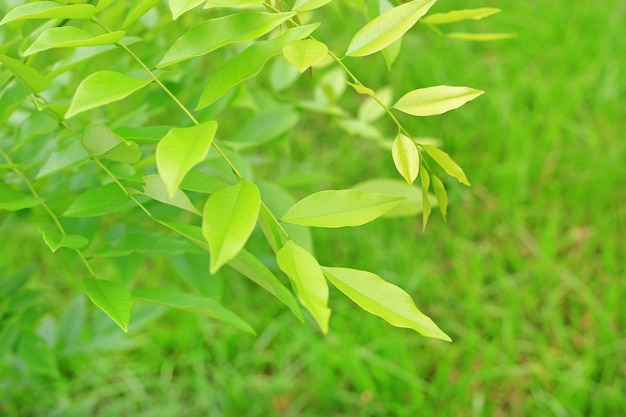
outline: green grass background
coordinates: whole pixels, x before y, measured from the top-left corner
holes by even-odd
[[[11,239],[2,236],[0,268],[10,270],[31,264],[39,274],[31,285],[46,292],[52,316],[61,317],[82,309],[88,311],[94,334],[101,335],[101,348],[60,359],[61,378],[52,378],[14,370],[5,363],[0,380],[0,415],[109,416],[613,416],[626,415],[626,300],[624,233],[626,229],[626,49],[626,3],[620,1],[466,2],[441,0],[433,11],[486,6],[502,7],[502,14],[459,29],[516,32],[516,39],[489,43],[466,43],[439,38],[420,25],[405,42],[403,52],[391,74],[349,61],[356,73],[371,85],[392,84],[396,92],[437,84],[466,85],[485,90],[487,94],[459,110],[436,118],[405,119],[413,132],[442,139],[445,148],[465,170],[473,185],[470,190],[448,180],[451,202],[447,224],[435,214],[424,234],[419,219],[380,220],[358,229],[315,231],[315,251],[322,264],[347,265],[375,272],[408,290],[418,306],[455,340],[451,343],[429,340],[409,330],[394,328],[360,310],[336,291],[331,291],[331,332],[324,338],[311,323],[303,326],[269,295],[233,276],[224,275],[207,284],[260,332],[255,338],[220,323],[192,315],[168,312],[123,338],[90,303],[74,299],[78,286],[59,289],[58,282],[72,280],[65,256],[47,253],[38,234],[26,218],[4,219],[5,231],[11,223]],[[277,167],[277,173],[320,166],[337,178],[330,185],[346,186],[372,176],[395,176],[389,155],[329,127],[334,136],[316,132],[313,119],[292,150],[294,160]],[[165,259],[155,259],[141,269],[142,279],[166,275],[178,286],[175,270]]]

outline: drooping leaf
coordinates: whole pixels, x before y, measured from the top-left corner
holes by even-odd
[[[287,237],[280,227],[280,222],[279,224],[268,208],[262,205],[260,211],[259,219],[258,220],[259,226],[267,241],[275,253],[282,247],[287,238]]]
[[[0,22],[0,26],[13,21],[32,19],[92,19],[96,9],[93,5],[85,4],[66,5],[52,1],[42,1],[40,2],[30,2],[16,7],[8,12]]]
[[[42,32],[39,36],[22,55],[27,56],[50,49],[87,46],[92,46],[114,44],[120,40],[125,35],[125,31],[119,31],[95,35],[81,29],[71,26],[66,26],[62,27],[57,27],[49,28]]]
[[[160,0],[134,0],[130,7],[122,26],[124,28],[126,28],[135,22],[150,10],[158,4]]]
[[[136,163],[141,157],[141,152],[138,145],[134,142],[128,141],[116,134],[106,126],[101,124],[91,124],[85,129],[82,139],[83,145],[90,155],[112,160],[122,163]]]
[[[509,33],[469,33],[455,32],[444,35],[447,37],[453,39],[468,41],[484,42],[500,40],[515,38],[517,34]]]
[[[296,27],[288,30],[274,39],[254,43],[214,72],[209,79],[202,93],[195,110],[197,111],[205,108],[234,87],[242,82],[259,74],[269,59],[277,55],[281,52],[283,46],[289,42],[309,36],[320,24],[312,24]]]
[[[303,72],[324,60],[328,54],[328,49],[327,45],[319,41],[311,39],[305,39],[292,42],[283,47],[283,54],[287,60],[297,67],[301,74]]]
[[[158,64],[159,69],[191,58],[204,55],[230,43],[251,41],[267,33],[291,17],[295,15],[295,12],[278,13],[242,12],[208,20],[193,27],[175,41]]]
[[[429,174],[426,169],[421,169],[420,175],[422,194],[423,210],[422,215],[423,213],[423,230],[425,231],[431,211],[431,206],[430,201],[428,197],[429,196],[430,178]]]
[[[263,263],[256,257],[243,248],[235,257],[228,262],[228,265],[263,288],[287,306],[300,321],[303,321],[302,312],[295,298],[289,289],[287,289]]]
[[[105,70],[91,74],[80,83],[77,88],[68,110],[65,115],[65,119],[69,119],[78,114],[103,105],[123,99],[135,92],[150,84],[151,80],[133,78],[117,72]]]
[[[379,51],[395,42],[399,39],[423,16],[424,16],[436,0],[414,0],[396,7],[382,14],[371,21],[358,31],[351,40],[346,55],[356,57],[369,55]]]
[[[377,275],[370,272],[348,268],[322,267],[324,273],[331,283],[363,309],[382,318],[393,326],[413,329],[424,336],[441,339],[447,341],[452,341],[432,320],[421,312],[416,306],[410,295],[400,288],[384,280]]]
[[[60,248],[65,247],[72,249],[81,249],[89,243],[89,239],[80,235],[71,235],[63,234],[57,229],[45,226],[43,226],[38,230],[42,233],[44,241],[53,253]]]
[[[170,197],[168,190],[159,175],[149,175],[144,177],[143,176],[144,186],[144,194],[149,197],[166,204],[171,205],[201,216],[201,214],[191,202],[185,193],[179,189],[176,189],[174,195]]]
[[[0,183],[0,210],[13,211],[21,210],[22,209],[36,207],[46,200],[43,198],[35,198],[34,196],[30,196],[17,191],[1,182]]]
[[[431,180],[434,192],[437,199],[439,208],[442,216],[445,221],[447,213],[448,199],[447,194],[443,183],[440,178],[433,174]]]
[[[181,15],[190,10],[191,10],[204,2],[206,0],[169,0],[169,6],[174,20],[178,19]]]
[[[96,257],[123,257],[135,253],[151,256],[175,256],[187,253],[201,253],[202,251],[187,240],[154,232],[129,232],[114,240],[104,242],[93,255]]]
[[[118,186],[117,184],[112,183],[103,186],[92,188],[77,197],[70,205],[63,215],[67,217],[91,217],[128,210],[135,205]]]
[[[124,286],[115,282],[90,278],[82,280],[83,289],[92,302],[108,315],[124,332],[128,332],[128,327],[134,302],[130,291]]]
[[[207,297],[203,297],[178,291],[173,289],[161,288],[151,288],[149,289],[142,289],[133,291],[132,295],[134,299],[167,306],[181,310],[205,315],[209,317],[229,323],[241,330],[251,334],[256,334],[253,328],[245,321],[235,313],[227,309],[213,299]]]
[[[434,146],[425,144],[423,147],[426,151],[433,159],[436,163],[442,167],[447,174],[457,179],[458,181],[467,186],[471,186],[464,172],[460,166],[454,162],[450,156],[445,152],[441,150]]]
[[[214,138],[218,125],[216,121],[209,121],[201,124],[186,128],[172,128],[157,145],[156,152],[156,161],[158,170],[171,198],[173,197],[180,184],[189,170],[205,159]]]
[[[452,23],[467,20],[479,20],[500,12],[502,10],[495,8],[478,8],[476,9],[453,10],[449,12],[432,14],[422,19],[420,23],[429,24],[436,24],[434,25]]]
[[[22,62],[5,55],[0,54],[0,62],[5,66],[27,87],[34,92],[39,92],[47,89],[50,85],[50,80],[31,67],[22,63]]]
[[[204,208],[202,228],[203,234],[209,244],[211,256],[211,273],[215,273],[221,266],[237,255],[244,246],[256,223],[259,213],[261,200],[259,190],[253,183],[243,180],[236,184],[212,194],[207,201]]]
[[[412,140],[403,134],[399,134],[394,141],[392,147],[392,155],[394,163],[398,171],[409,184],[413,184],[419,173],[420,164],[419,153],[415,144]]]
[[[396,109],[408,114],[416,116],[425,116],[438,115],[457,108],[483,94],[484,91],[474,89],[466,87],[444,86],[443,85],[413,90],[400,98],[392,107]]]
[[[296,11],[301,12],[308,11],[320,8],[325,5],[331,2],[333,0],[296,0],[296,1],[292,9]]]
[[[376,193],[367,193],[356,190],[327,190],[312,194],[293,205],[281,219],[286,222],[316,227],[336,228],[350,226],[358,226],[369,222],[381,216],[393,208],[401,204],[407,198]]]
[[[303,306],[310,312],[324,334],[328,333],[328,327],[331,311],[328,307],[328,285],[325,279],[320,266],[316,259],[308,252],[297,244],[290,240],[277,252],[277,261],[280,268],[289,278],[293,284],[299,299]]]

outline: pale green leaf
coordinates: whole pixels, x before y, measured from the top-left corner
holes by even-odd
[[[236,184],[211,195],[204,206],[202,228],[203,234],[209,244],[211,256],[211,273],[215,273],[221,266],[237,255],[244,246],[256,223],[259,213],[261,200],[259,190],[253,183],[246,181],[241,181]]]
[[[359,94],[366,95],[372,97],[376,96],[375,95],[375,91],[361,84],[353,83],[349,81],[346,81],[347,84],[354,88],[355,91]]]
[[[285,234],[281,229],[280,224],[276,221],[276,217],[262,204],[260,211],[260,215],[258,221],[259,226],[267,241],[270,245],[273,251],[276,252],[281,248],[287,238]]]
[[[327,4],[333,0],[296,0],[296,1],[293,7],[293,10],[300,12],[308,11],[320,8]]]
[[[356,57],[369,55],[379,51],[390,45],[402,37],[430,8],[434,4],[436,0],[414,0],[396,7],[380,15],[368,23],[355,34],[350,43],[347,50],[346,55]]]
[[[366,192],[371,192],[382,193],[406,198],[405,202],[385,213],[383,217],[404,217],[417,215],[423,211],[423,206],[421,189],[406,183],[406,181],[397,179],[373,179],[354,185],[352,188]],[[429,202],[434,206],[437,202],[434,196],[429,195]]]
[[[190,10],[191,10],[204,2],[206,0],[169,0],[169,6],[174,20],[178,19],[181,15]]]
[[[58,229],[50,228],[52,227],[42,226],[39,229],[43,236],[44,241],[53,253],[60,248],[64,247],[72,249],[82,249],[90,242],[86,237],[79,235],[69,235],[61,233]]]
[[[107,126],[100,124],[91,124],[85,129],[82,139],[83,145],[89,154],[122,163],[136,163],[141,157],[141,152],[138,145],[133,142],[127,141],[110,130]]]
[[[425,231],[431,212],[431,206],[430,201],[428,197],[429,193],[428,192],[430,185],[430,177],[426,169],[421,169],[420,176],[422,193],[423,211],[422,213],[423,217],[423,230]]]
[[[94,35],[86,31],[71,26],[57,27],[49,28],[42,32],[39,36],[22,55],[27,56],[43,51],[56,48],[61,48],[76,47],[115,44],[125,35],[125,31],[119,31],[97,35]]]
[[[151,9],[157,5],[161,0],[134,0],[130,7],[122,26],[124,29],[135,22]]]
[[[98,13],[107,8],[116,2],[118,0],[99,0],[97,4],[96,5],[96,13]]]
[[[448,154],[434,146],[430,145],[423,145],[423,147],[427,152],[444,170],[447,174],[456,178],[460,182],[465,185],[470,186],[470,184],[464,172],[461,167],[457,164],[452,159]]]
[[[63,215],[67,217],[90,217],[101,216],[105,214],[124,211],[131,208],[135,205],[118,186],[117,184],[112,183],[104,186],[100,186],[92,188],[77,197],[70,205]]]
[[[457,108],[483,94],[483,91],[465,87],[447,86],[443,85],[413,90],[402,97],[392,106],[394,108],[408,114],[416,116],[425,116],[438,115]]]
[[[448,12],[432,14],[422,19],[420,23],[429,24],[445,24],[468,20],[479,20],[497,13],[502,10],[495,8],[478,8],[476,9],[472,9],[456,10]]]
[[[310,226],[333,228],[363,225],[383,215],[390,210],[405,201],[404,197],[391,196],[377,193],[367,193],[356,190],[327,190],[312,194],[293,205],[281,219],[286,222]]]
[[[388,71],[391,71],[392,66],[398,57],[400,53],[402,46],[402,38],[400,38],[383,49],[381,52],[383,56],[387,66]]]
[[[281,248],[277,254],[277,261],[280,268],[289,278],[294,286],[299,299],[303,306],[310,312],[324,334],[328,333],[328,327],[331,311],[328,307],[328,285],[325,279],[321,268],[316,259],[308,252],[297,244],[290,240]]]
[[[186,128],[173,128],[158,142],[156,150],[156,162],[159,174],[167,188],[169,195],[173,196],[187,173],[196,165],[205,159],[214,138],[218,125],[216,121],[209,121],[201,124]]]
[[[207,0],[204,7],[205,9],[226,7],[231,8],[245,8],[258,6],[264,3],[264,0]]]
[[[181,310],[203,315],[232,324],[239,329],[248,333],[257,334],[249,324],[236,314],[224,307],[214,299],[199,296],[178,291],[173,289],[161,288],[152,288],[150,289],[142,289],[133,291],[132,295],[134,299],[167,306]]]
[[[56,150],[49,155],[45,163],[36,175],[36,179],[39,179],[67,168],[76,168],[88,160],[89,156],[78,141],[72,141]]]
[[[36,198],[17,191],[1,182],[0,183],[0,210],[13,211],[21,210],[22,209],[36,207],[46,200],[43,198]]]
[[[372,122],[377,120],[385,114],[385,109],[371,97],[366,97],[358,110],[358,120],[365,122]],[[375,92],[374,96],[387,107],[391,104],[392,96],[392,90],[390,86],[386,86]]]
[[[313,24],[311,25],[299,26],[288,30],[279,36],[271,40],[256,42],[232,59],[216,70],[211,76],[201,95],[195,110],[197,111],[205,108],[238,84],[257,75],[263,68],[269,59],[279,54],[286,43],[309,36],[320,24]]]
[[[117,72],[105,70],[91,74],[80,83],[77,88],[65,117],[67,119],[85,111],[113,102],[121,100],[135,92],[150,84],[151,80],[136,79]]]
[[[134,302],[130,291],[123,285],[111,281],[88,278],[82,280],[83,289],[92,302],[109,316],[124,332],[128,332],[128,327]]]
[[[409,184],[413,184],[419,173],[420,163],[419,153],[415,144],[412,140],[403,134],[399,134],[394,141],[392,147],[392,155],[394,163],[398,171]]]
[[[52,1],[42,1],[40,2],[30,2],[16,7],[8,12],[0,22],[0,26],[13,21],[32,19],[84,19],[92,19],[96,9],[93,5],[85,4],[65,5]]]
[[[450,341],[452,340],[428,317],[421,312],[416,306],[410,295],[400,288],[384,280],[377,275],[370,272],[348,268],[322,267],[324,273],[331,283],[363,309],[368,312],[382,318],[393,326],[412,329],[425,336]]]
[[[443,183],[440,178],[433,174],[431,178],[432,182],[433,189],[437,199],[439,208],[441,213],[444,220],[446,219],[447,212],[448,200],[447,194]]]
[[[193,27],[175,41],[157,65],[160,68],[195,57],[204,55],[230,43],[251,41],[267,33],[291,17],[295,15],[295,12],[281,13],[244,12],[207,20]]]
[[[176,256],[188,253],[201,253],[202,251],[189,241],[166,235],[162,233],[136,232],[128,232],[116,239],[104,242],[93,255],[96,257],[124,257],[134,253],[152,256]]]
[[[507,33],[465,33],[456,32],[444,35],[447,37],[453,39],[469,41],[485,42],[515,38],[517,34]]]
[[[305,39],[292,42],[283,47],[283,54],[287,60],[295,66],[302,73],[310,67],[312,67],[324,60],[328,54],[328,47],[323,43],[319,41],[311,39]]]
[[[24,64],[18,60],[5,55],[0,55],[0,62],[10,70],[17,78],[21,82],[34,92],[39,92],[48,88],[51,84],[49,79],[30,66]]]
[[[185,193],[179,189],[176,189],[174,194],[170,195],[164,183],[159,175],[150,175],[143,177],[144,185],[144,194],[149,197],[166,204],[181,208],[194,214],[201,216],[201,214],[191,202]]]

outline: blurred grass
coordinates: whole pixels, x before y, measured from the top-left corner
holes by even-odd
[[[432,317],[455,341],[451,344],[428,340],[407,330],[393,328],[359,310],[334,290],[331,294],[331,333],[324,338],[311,326],[302,326],[286,310],[248,284],[229,276],[220,277],[227,301],[260,331],[256,339],[221,324],[171,312],[131,337],[134,347],[120,352],[107,350],[62,361],[62,379],[16,379],[3,382],[20,401],[19,415],[80,415],[371,416],[613,416],[626,411],[626,310],[621,302],[626,298],[623,242],[626,219],[626,107],[625,36],[626,3],[607,0],[590,3],[555,0],[538,3],[441,1],[433,11],[486,6],[503,7],[501,15],[468,25],[468,30],[514,31],[518,38],[494,43],[472,44],[437,38],[422,27],[406,40],[400,60],[391,76],[355,66],[355,72],[373,85],[393,84],[395,93],[435,84],[466,85],[486,90],[486,95],[459,110],[436,118],[406,119],[413,133],[441,138],[445,148],[464,168],[474,187],[468,190],[448,181],[452,201],[447,224],[434,215],[425,234],[418,218],[378,221],[358,229],[315,231],[317,256],[323,264],[346,265],[371,270],[406,289],[424,312]],[[334,185],[346,186],[370,176],[395,176],[389,156],[370,145],[357,146],[350,137],[301,137],[292,151],[307,167],[319,166],[341,178]],[[57,312],[67,303],[62,292],[52,291],[70,262],[46,252],[25,226],[12,245],[0,265],[8,268],[18,255],[19,264],[37,263],[42,279],[34,285],[44,288]],[[141,275],[173,274],[163,262],[143,268]]]

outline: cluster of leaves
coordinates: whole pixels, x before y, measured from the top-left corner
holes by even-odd
[[[269,292],[303,321],[302,305],[325,334],[329,328],[328,281],[367,312],[380,316],[394,326],[410,328],[426,336],[450,340],[428,317],[419,311],[408,293],[373,273],[349,268],[321,266],[313,255],[310,227],[336,228],[361,225],[383,216],[423,214],[424,228],[434,204],[446,218],[447,198],[443,182],[434,171],[443,171],[465,185],[470,185],[461,168],[442,150],[408,133],[394,111],[416,116],[437,115],[459,107],[483,93],[468,87],[439,86],[410,90],[391,105],[391,90],[366,87],[345,64],[345,57],[362,57],[382,52],[390,69],[399,52],[403,36],[420,20],[440,34],[439,25],[491,15],[498,9],[475,9],[425,16],[436,0],[414,0],[395,5],[388,0],[334,2],[327,0],[266,1],[262,0],[168,0],[135,0],[131,3],[102,0],[91,2],[39,1],[13,5],[0,21],[0,92],[0,120],[3,138],[0,142],[0,210],[11,211],[39,208],[51,219],[39,229],[50,251],[72,251],[85,269],[82,282],[86,295],[126,332],[134,303],[138,301],[206,314],[254,334],[251,325],[206,294],[185,293],[177,289],[144,287],[142,281],[132,281],[138,266],[130,254],[175,256],[205,252],[210,254],[210,269],[189,272],[201,276],[218,273],[223,267],[231,268]],[[359,111],[359,130],[386,114],[397,127],[393,141],[380,140],[390,152],[402,180],[372,180],[350,189],[319,191],[297,202],[276,183],[255,179],[251,160],[244,154],[290,134],[300,117],[296,108],[333,115],[344,114],[333,97],[347,85],[368,98]],[[349,41],[343,58],[313,36],[320,23],[313,21],[323,6],[335,11],[347,6],[368,19]],[[270,69],[276,93],[312,67],[331,65],[335,68],[318,79],[313,101],[280,102],[265,88],[248,88],[246,81],[261,73],[268,62],[282,55]],[[244,247],[253,233],[261,233],[274,254],[277,267],[289,278],[293,292],[277,276],[277,270]],[[243,108],[253,109],[255,116],[242,126],[222,129],[222,120]],[[102,259],[112,259],[118,273],[101,266]],[[497,39],[505,34],[474,35],[475,40]],[[348,132],[357,125],[346,119],[342,125]],[[471,35],[449,34],[453,37],[471,39]],[[419,176],[420,187],[412,186]]]

